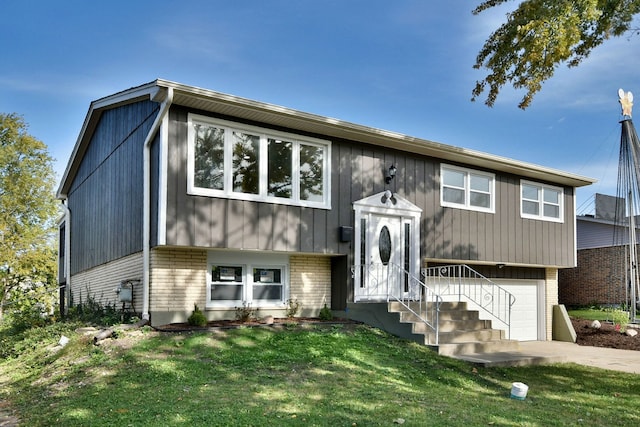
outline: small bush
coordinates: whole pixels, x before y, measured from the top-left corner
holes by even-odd
[[[237,321],[244,323],[257,320],[258,314],[258,310],[252,308],[250,304],[243,303],[242,307],[235,307],[235,317]]]
[[[206,325],[207,323],[207,319],[203,312],[202,312],[196,304],[194,304],[194,310],[188,319],[188,323],[189,325],[201,327]]]
[[[320,311],[319,316],[320,320],[327,321],[329,321],[333,319],[333,314],[326,304],[325,304],[323,308]]]
[[[286,317],[288,318],[292,318],[296,316],[299,310],[301,309],[302,305],[297,299],[289,299],[288,301],[287,299]]]
[[[607,311],[608,312],[616,328],[619,332],[624,333],[626,329],[629,322],[629,316],[628,312],[622,310],[612,309]]]

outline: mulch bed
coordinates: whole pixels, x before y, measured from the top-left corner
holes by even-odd
[[[592,320],[572,319],[571,320],[577,335],[577,345],[600,347],[640,351],[640,333],[633,338],[617,331],[612,323],[605,322],[601,322],[601,328],[597,329],[591,328]]]
[[[194,331],[210,330],[231,329],[241,327],[290,327],[297,326],[301,327],[316,326],[347,325],[356,325],[360,323],[351,319],[341,318],[335,318],[329,321],[322,320],[318,318],[310,317],[297,317],[295,318],[274,318],[272,322],[266,322],[263,320],[259,320],[242,322],[237,320],[218,320],[208,322],[206,326],[200,327],[193,326],[186,323],[174,323],[156,327],[155,329],[162,332],[171,332]]]

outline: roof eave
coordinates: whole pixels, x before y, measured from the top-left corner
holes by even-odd
[[[400,150],[465,164],[508,173],[538,180],[574,187],[580,187],[590,185],[598,181],[591,178],[555,169],[477,151],[413,137],[404,134],[360,125],[332,118],[299,111],[276,105],[256,101],[236,96],[164,80],[157,80],[157,85],[174,88],[174,103],[196,108],[215,113],[221,113],[274,125],[285,125],[292,129],[298,129],[323,135],[364,142],[379,146],[392,147]]]
[[[90,138],[96,126],[103,111],[112,108],[145,99],[153,99],[159,91],[159,87],[155,81],[137,87],[131,88],[91,102],[90,106],[71,154],[60,182],[56,195],[57,199],[66,199],[70,184],[69,177],[77,170],[79,158],[83,155]]]
[[[84,151],[103,111],[111,108],[145,99],[155,99],[159,92],[170,87],[174,89],[174,105],[181,105],[205,111],[227,115],[327,136],[363,142],[460,163],[572,187],[581,187],[596,183],[594,179],[554,169],[490,154],[413,137],[395,132],[365,126],[240,97],[160,79],[104,97],[92,102],[58,188],[57,198],[65,199],[70,185],[69,179],[77,170],[78,162]]]

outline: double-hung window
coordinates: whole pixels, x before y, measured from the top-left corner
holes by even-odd
[[[442,164],[440,177],[441,181],[441,205],[447,207],[451,207],[493,213],[495,212],[495,175],[490,173],[484,172],[448,165]]]
[[[208,255],[207,290],[207,308],[226,307],[235,307],[247,304],[257,307],[282,307],[288,298],[288,257],[283,255],[267,254],[222,253],[213,251]]]
[[[188,169],[188,194],[270,202],[275,203],[324,208],[330,209],[330,141],[312,138],[191,114],[189,118]]]
[[[563,222],[563,200],[564,192],[562,188],[521,180],[521,215],[523,218],[534,219],[558,222]]]
[[[245,278],[244,275],[244,267],[241,265],[216,264],[211,267],[211,278],[209,292],[209,301],[213,302],[218,301],[230,301],[237,303],[243,301],[243,294]]]

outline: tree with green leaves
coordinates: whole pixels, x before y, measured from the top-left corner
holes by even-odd
[[[505,85],[510,84],[516,89],[525,89],[526,93],[519,104],[520,108],[525,109],[530,105],[535,94],[540,91],[544,82],[552,77],[557,67],[564,62],[569,67],[575,67],[588,57],[592,50],[609,38],[620,36],[630,31],[634,16],[640,12],[640,0],[526,0],[521,2],[515,10],[508,14],[506,22],[491,34],[478,54],[474,68],[479,69],[484,68],[488,69],[488,74],[484,79],[477,81],[472,93],[472,100],[475,100],[488,89],[485,105],[493,106],[500,91]],[[472,12],[476,15],[488,9],[504,4],[511,0],[485,0]]]
[[[31,311],[36,307],[41,311],[45,311],[55,303],[56,269],[55,221],[58,210],[54,192],[55,178],[52,158],[49,154],[46,145],[27,133],[27,125],[21,116],[14,114],[0,114],[0,320],[7,311],[7,307],[12,307],[12,312]]]

